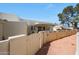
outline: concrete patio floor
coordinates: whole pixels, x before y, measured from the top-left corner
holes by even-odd
[[[71,35],[73,36],[70,36],[60,39],[50,42],[44,45],[36,54],[37,55],[75,55],[76,49],[76,35]]]

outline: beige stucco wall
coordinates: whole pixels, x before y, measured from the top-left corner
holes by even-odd
[[[44,39],[40,39],[43,37],[39,37],[42,35],[40,33],[37,33],[33,34],[29,36],[20,36],[16,37],[18,36],[13,36],[9,38],[10,40],[10,54],[13,55],[33,55],[42,47],[40,46],[44,44],[42,43],[44,42],[40,41]]]
[[[9,37],[7,41],[4,40],[4,42],[0,41],[0,51],[2,55],[3,53],[1,52],[4,52],[4,54],[19,55],[34,55],[43,45],[44,44],[48,42],[62,38],[70,35],[76,34],[76,31],[74,30],[69,30],[71,31],[67,30],[66,31],[54,32],[47,32],[45,31],[37,33],[32,34],[28,36],[25,35],[27,34],[23,34]],[[10,43],[9,44],[9,42],[10,42]],[[5,53],[6,52],[8,53]]]
[[[10,55],[24,55],[28,52],[25,51],[27,51],[26,44],[26,36],[24,35],[19,35],[17,36],[13,36],[9,38],[10,40]]]
[[[0,55],[8,55],[9,53],[9,41],[7,41],[3,40],[5,41],[0,41]]]
[[[17,16],[13,14],[4,13],[0,13],[0,19],[10,21],[20,21],[18,16]]]
[[[15,21],[17,22],[13,21],[15,22],[11,21],[13,22],[10,21],[5,23],[4,22],[4,27],[3,31],[4,29],[4,34],[5,38],[7,38],[11,36],[12,36],[23,34],[27,34],[27,24],[25,22],[21,22]]]
[[[44,43],[45,43],[59,39],[65,37],[75,34],[76,34],[76,30],[63,30],[59,32],[50,32],[52,33],[48,32],[44,32]]]
[[[28,52],[29,56],[31,53],[32,55],[36,53],[41,47],[41,46],[43,43],[42,41],[41,43],[42,37],[40,33],[35,33],[29,36],[28,37],[28,42],[27,40],[28,44]]]
[[[42,32],[38,33],[35,33],[31,35],[27,36],[18,36],[20,35],[16,36],[9,37],[10,41],[10,54],[13,55],[33,55],[42,47],[43,43],[43,37]]]

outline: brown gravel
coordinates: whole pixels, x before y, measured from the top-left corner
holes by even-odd
[[[71,35],[73,36],[66,37],[52,42],[46,44],[35,54],[38,55],[74,55],[75,54],[76,42],[76,35]]]

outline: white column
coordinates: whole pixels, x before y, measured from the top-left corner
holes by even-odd
[[[76,55],[79,55],[79,32],[77,32],[76,37]]]

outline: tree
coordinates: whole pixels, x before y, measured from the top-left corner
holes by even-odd
[[[79,12],[79,3],[78,3],[75,8],[76,13],[78,16]]]
[[[79,21],[79,5],[78,3],[75,7],[71,6],[68,6],[63,9],[62,13],[60,13],[58,14],[59,20],[60,22],[61,20],[61,24],[63,21],[63,24],[68,24],[68,28],[69,27],[71,23],[72,24],[73,28],[77,28],[77,24]],[[64,16],[64,17],[63,18],[63,16]]]
[[[69,6],[65,8],[64,8],[62,13],[60,13],[58,14],[59,20],[60,21],[62,22],[60,23],[67,24],[69,27],[71,22],[70,20],[72,19],[69,17],[72,17],[74,13],[73,10],[73,6]]]
[[[61,20],[61,24],[64,24],[65,22],[64,17],[65,16],[61,13],[58,14],[59,20],[60,22]]]
[[[63,9],[63,13],[67,16],[73,17],[74,11],[73,10],[73,6],[69,6]]]
[[[79,21],[79,3],[75,5],[77,6],[74,7],[75,16],[74,17],[73,24],[74,22],[74,27],[77,28],[77,25]]]
[[[73,22],[74,13],[73,6],[67,6],[67,7],[63,9],[63,12],[66,18],[66,23],[67,21],[68,27],[71,23],[73,26],[72,20]]]
[[[77,25],[79,21],[79,15],[78,15],[76,16],[75,16],[73,21],[74,25],[74,28],[77,28]]]

